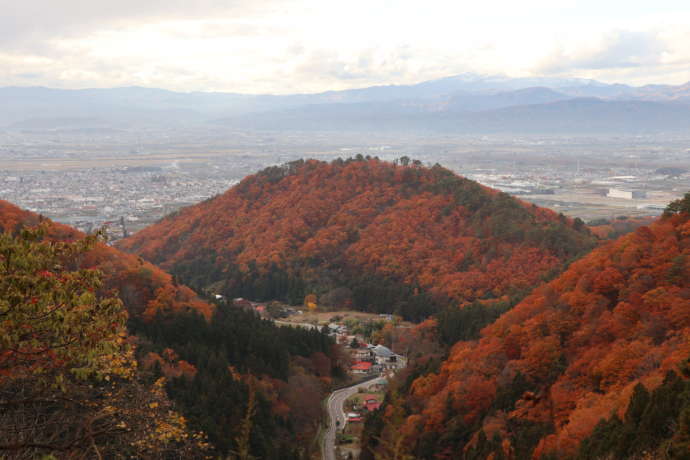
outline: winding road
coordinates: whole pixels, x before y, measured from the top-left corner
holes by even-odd
[[[367,387],[373,384],[385,381],[385,377],[380,377],[369,380],[332,392],[327,401],[328,421],[327,429],[323,439],[322,448],[322,460],[335,460],[335,442],[337,429],[344,427],[346,420],[346,415],[343,409],[344,402],[351,396],[358,392],[359,389]]]

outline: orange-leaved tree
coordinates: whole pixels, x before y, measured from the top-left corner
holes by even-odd
[[[96,243],[97,238],[93,236],[73,243],[44,240],[45,228],[34,230],[23,230],[18,238],[6,233],[0,236],[0,382],[9,378],[34,377],[54,386],[62,386],[65,379],[72,377],[84,379],[91,376],[106,376],[113,373],[120,374],[128,372],[128,361],[120,359],[127,355],[124,342],[126,314],[121,302],[115,298],[98,298],[95,293],[101,285],[100,273],[94,270],[74,269],[79,257]]]
[[[114,297],[100,296],[101,276],[99,271],[79,268],[80,260],[98,241],[98,235],[73,242],[56,241],[46,237],[46,227],[36,229],[24,229],[14,235],[7,233],[0,234],[0,427],[0,455],[4,458],[34,458],[48,454],[68,458],[138,457],[162,458],[174,450],[197,456],[204,448],[204,437],[188,433],[184,419],[173,411],[160,382],[151,389],[136,380],[136,363],[127,340],[125,325],[127,314],[120,300]]]

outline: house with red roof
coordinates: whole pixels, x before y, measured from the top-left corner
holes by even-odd
[[[377,401],[373,401],[369,402],[365,402],[364,407],[368,412],[372,412],[379,409],[382,403]]]
[[[351,366],[351,369],[352,373],[359,374],[366,374],[370,372],[372,367],[372,362],[360,361],[355,363]]]
[[[347,420],[349,422],[363,422],[363,417],[360,415],[356,413],[348,413],[347,416],[348,417]]]
[[[369,394],[365,394],[361,396],[361,398],[363,407],[369,412],[376,410],[380,407],[382,403],[381,403],[376,395]]]

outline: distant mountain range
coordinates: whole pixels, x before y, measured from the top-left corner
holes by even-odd
[[[282,95],[247,95],[232,93],[176,92],[159,89],[133,87],[105,89],[62,90],[39,87],[0,87],[0,126],[13,130],[99,130],[129,128],[133,126],[174,126],[190,124],[253,130],[353,130],[357,131],[396,130],[435,131],[465,133],[526,132],[534,133],[675,132],[690,129],[690,83],[678,86],[665,85],[631,86],[576,79],[487,77],[466,74],[410,85],[394,85],[310,94]]]

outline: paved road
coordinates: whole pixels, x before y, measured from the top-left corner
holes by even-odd
[[[366,387],[370,385],[384,381],[386,378],[380,377],[332,392],[327,401],[328,421],[327,431],[324,436],[322,446],[322,460],[335,460],[335,441],[337,428],[344,427],[346,420],[346,415],[343,410],[343,406],[346,399],[358,392],[359,388]]]

